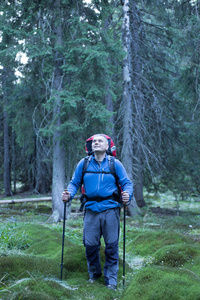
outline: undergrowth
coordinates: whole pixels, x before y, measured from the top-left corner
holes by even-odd
[[[123,286],[123,214],[121,214],[121,226],[119,246],[120,259],[117,291],[110,291],[105,287],[103,277],[93,284],[88,283],[87,265],[84,246],[82,244],[83,216],[74,214],[66,223],[63,270],[63,280],[60,282],[60,267],[62,248],[62,223],[50,223],[51,209],[50,204],[43,203],[36,206],[32,204],[17,205],[8,207],[4,205],[0,207],[0,292],[0,300],[35,299],[39,300],[70,299],[92,299],[153,300],[173,299],[188,300],[200,300],[200,241],[199,234],[200,216],[192,211],[183,212],[178,216],[172,212],[157,208],[152,210],[153,201],[151,197],[151,205],[143,210],[143,214],[132,219],[127,216],[126,229],[126,267],[125,286]],[[100,253],[102,270],[105,262],[104,245],[103,240]]]
[[[23,250],[28,248],[29,246],[29,240],[24,230],[23,229],[20,233],[16,224],[2,224],[0,230],[0,251],[3,251],[16,249]]]

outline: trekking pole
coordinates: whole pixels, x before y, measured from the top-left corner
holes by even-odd
[[[126,228],[126,206],[124,203],[124,213],[123,228],[123,288],[125,284],[125,244]]]
[[[66,202],[64,202],[64,211],[63,224],[63,228],[62,243],[62,249],[61,264],[61,280],[62,282],[62,277],[63,263],[64,246],[65,231],[65,226],[66,212]]]

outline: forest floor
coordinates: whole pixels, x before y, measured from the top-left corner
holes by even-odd
[[[61,266],[62,241],[63,223],[52,223],[51,212],[51,202],[12,204],[6,204],[0,205],[0,300],[12,300],[26,299],[30,300],[79,299],[94,299],[153,300],[178,300],[200,300],[200,202],[198,198],[191,198],[186,201],[176,201],[171,193],[155,195],[146,194],[145,200],[148,206],[141,210],[142,214],[132,218],[126,217],[126,266],[125,285],[123,285],[123,212],[121,216],[121,226],[119,247],[120,259],[117,291],[108,290],[105,286],[103,276],[93,284],[88,283],[87,265],[84,246],[82,244],[83,215],[78,212],[79,206],[78,200],[73,202],[71,216],[66,222],[63,273],[63,281],[60,280]],[[104,244],[102,239],[100,256],[103,270],[104,260]],[[24,194],[17,197],[28,197]]]

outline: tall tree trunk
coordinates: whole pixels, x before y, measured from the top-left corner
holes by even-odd
[[[12,175],[13,187],[13,191],[15,195],[16,193],[16,155],[15,151],[16,153],[15,146],[15,134],[12,130]]]
[[[110,23],[112,19],[112,12],[110,4],[107,0],[103,0],[101,6],[101,12],[103,25],[102,40],[104,44],[107,51],[108,45],[109,29]],[[107,110],[113,113],[114,111],[113,105],[113,101],[112,97],[109,83],[112,81],[111,75],[107,73],[107,78],[105,78],[105,89],[106,93],[104,98],[105,104]],[[106,127],[106,132],[110,133],[111,135],[113,140],[115,140],[114,131],[114,114],[113,114],[108,121],[110,121],[109,122]],[[108,65],[112,65],[112,58],[110,53],[107,61]]]
[[[4,95],[4,184],[5,196],[10,196],[11,194],[11,187],[10,168],[10,159],[9,142],[9,132],[8,119],[8,115],[6,109],[7,107],[5,103],[6,103],[6,95]]]
[[[133,103],[134,123],[134,135],[135,139],[134,148],[134,162],[135,184],[134,195],[137,203],[139,207],[146,206],[143,195],[143,160],[142,158],[143,154],[142,150],[143,138],[144,104],[144,99],[142,91],[141,82],[141,78],[142,70],[141,61],[140,54],[141,56],[140,45],[140,39],[141,23],[139,14],[139,10],[138,10],[135,2],[130,2],[131,8],[130,20],[131,40],[132,40],[131,47],[131,51],[132,61],[131,59],[132,67],[132,90],[133,100],[132,98]]]
[[[131,52],[130,41],[130,31],[129,26],[130,28],[129,7],[129,0],[125,0],[123,8],[124,15],[123,20],[123,45],[126,56],[123,62],[123,82],[124,86],[123,93],[123,114],[124,112],[123,119],[123,139],[122,158],[122,162],[130,178],[133,182],[133,145],[134,141],[133,132],[133,126],[132,103],[132,88],[131,75],[132,71],[131,62],[131,55],[130,50]]]
[[[133,131],[133,119],[132,96],[132,80],[131,76],[132,72],[131,55],[131,43],[130,28],[129,5],[129,0],[125,0],[123,8],[123,44],[126,55],[124,59],[123,66],[123,77],[124,83],[123,98],[123,139],[122,158],[122,162],[124,166],[131,181],[133,182],[133,164],[134,160],[133,153],[134,138]],[[133,198],[132,205],[128,206],[128,214],[132,216],[138,212],[138,208],[136,203],[134,197]]]
[[[54,221],[56,222],[60,221],[63,217],[63,203],[61,199],[61,195],[64,189],[65,179],[65,154],[64,147],[61,141],[61,117],[60,113],[61,105],[61,100],[59,94],[62,88],[62,76],[63,76],[61,68],[62,64],[62,57],[61,53],[57,50],[55,50],[54,64],[55,64],[53,85],[53,89],[54,93],[53,98],[53,120],[54,124],[53,145],[53,174],[52,197],[52,208]],[[56,0],[53,7],[54,11],[54,23],[53,28],[55,36],[55,48],[62,48],[62,24],[61,5],[60,0]]]
[[[8,66],[8,68],[4,66],[3,70],[2,79],[3,100],[3,112],[4,120],[3,118],[4,134],[4,184],[5,196],[9,196],[12,194],[11,189],[11,185],[10,166],[10,158],[9,139],[9,131],[8,114],[7,110],[8,104],[8,93],[9,79],[10,71]]]
[[[54,133],[53,142],[53,174],[52,195],[52,208],[54,220],[56,222],[60,221],[63,217],[63,204],[61,199],[61,195],[64,189],[65,179],[65,153],[63,145],[61,143],[60,138],[60,134],[59,129],[55,129]],[[55,114],[59,113],[59,109],[58,104],[59,99],[57,99],[57,104],[56,102],[57,107],[54,108],[54,114]],[[58,119],[55,125],[60,126],[61,124],[59,118]]]
[[[146,204],[144,200],[143,193],[143,168],[142,157],[141,152],[140,152],[136,154],[137,162],[136,160],[135,167],[136,171],[135,172],[135,183],[134,194],[137,204],[139,207],[143,207],[147,205]]]
[[[113,106],[113,102],[112,97],[110,91],[109,85],[107,83],[105,87],[106,92],[105,101],[106,109],[111,112],[113,113],[114,109]],[[108,121],[109,121],[109,122],[106,127],[106,132],[111,132],[112,139],[115,140],[114,131],[114,115],[112,115]]]
[[[47,178],[46,168],[44,161],[43,163],[43,159],[44,153],[39,141],[39,139],[37,139],[36,142],[36,158],[35,177],[35,191],[42,194],[46,193],[48,191]]]

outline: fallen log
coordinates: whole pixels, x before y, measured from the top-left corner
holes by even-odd
[[[0,200],[0,204],[15,204],[19,203],[34,202],[52,201],[52,197],[42,197],[40,198],[32,198],[16,199],[9,199],[11,200],[4,199]],[[79,197],[78,195],[74,197],[74,199],[78,199],[80,196]]]

